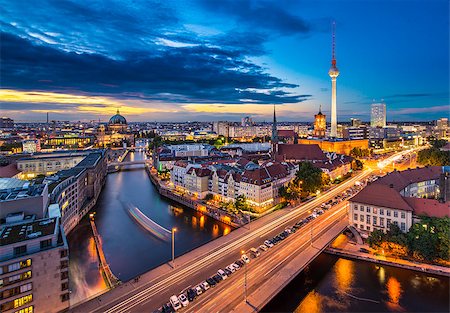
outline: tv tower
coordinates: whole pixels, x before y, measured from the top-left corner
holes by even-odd
[[[335,23],[333,20],[332,29],[332,58],[331,67],[328,73],[331,79],[332,85],[331,109],[331,132],[330,136],[336,138],[337,136],[337,116],[336,93],[336,79],[339,75],[339,71],[336,65],[335,48]]]

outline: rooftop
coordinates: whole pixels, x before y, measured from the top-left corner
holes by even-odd
[[[349,200],[353,202],[368,204],[388,208],[404,210],[405,211],[413,211],[413,209],[405,200],[400,194],[397,190],[386,185],[373,183],[367,186]]]
[[[434,179],[439,179],[440,175],[442,172],[442,167],[436,166],[431,166],[427,167],[413,169],[410,169],[402,171],[395,171],[387,174],[379,179],[374,183],[378,184],[391,185],[395,190],[400,191],[407,187],[407,186],[411,184]]]
[[[0,235],[0,246],[7,245],[34,239],[45,236],[55,233],[55,228],[57,225],[57,219],[53,218],[51,219],[47,219],[39,220],[28,223],[20,224],[12,226],[6,227],[3,229]]]
[[[44,190],[45,186],[44,184],[38,184],[30,185],[30,182],[11,178],[0,178],[0,201],[4,201],[15,200],[29,197],[33,197],[41,195]]]

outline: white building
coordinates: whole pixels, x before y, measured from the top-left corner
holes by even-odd
[[[39,139],[28,139],[22,141],[22,149],[24,153],[35,153],[40,151],[41,150],[40,141]]]
[[[386,104],[384,103],[373,103],[371,106],[371,122],[370,126],[373,127],[385,127],[386,125]]]

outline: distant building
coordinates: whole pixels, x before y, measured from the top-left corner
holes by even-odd
[[[319,139],[299,139],[298,142],[300,144],[319,145],[320,149],[327,152],[333,152],[339,154],[349,155],[351,150],[354,148],[368,149],[369,143],[367,139],[359,139],[349,140],[337,139],[333,140]]]
[[[0,128],[3,129],[10,129],[14,128],[14,122],[11,118],[3,117],[1,118],[0,119]]]
[[[40,152],[41,148],[39,139],[28,139],[22,141],[22,147],[23,153],[33,153]]]
[[[241,126],[246,127],[251,126],[253,125],[253,121],[251,117],[247,116],[243,118],[242,118],[241,122]]]
[[[450,137],[450,131],[449,122],[448,118],[441,118],[436,121],[436,131],[435,131],[437,139],[449,139]]]
[[[313,136],[319,138],[323,138],[325,137],[326,129],[326,115],[322,114],[321,110],[321,106],[318,113],[318,114],[315,115],[314,125]]]
[[[226,137],[230,137],[229,129],[229,125],[228,122],[224,121],[218,121],[213,123],[213,127],[212,130],[217,133],[217,135]]]
[[[97,128],[96,135],[97,141],[97,145],[101,147],[114,146],[120,146],[127,145],[134,146],[134,134],[128,130],[128,126],[127,121],[119,112],[117,109],[117,113],[111,117],[107,125],[102,124]]]
[[[362,125],[362,121],[359,119],[355,118],[351,118],[351,126],[354,127],[358,127]]]
[[[343,133],[343,138],[346,139],[357,140],[364,139],[368,139],[369,136],[367,127],[363,126],[359,125],[361,126],[353,126],[344,128]]]
[[[371,106],[371,121],[370,126],[373,127],[385,127],[386,125],[386,104],[384,103],[373,103]]]

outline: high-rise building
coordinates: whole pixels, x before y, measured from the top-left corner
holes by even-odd
[[[354,127],[358,127],[362,125],[362,121],[359,119],[355,118],[351,118],[351,126]]]
[[[441,118],[436,121],[436,135],[438,139],[448,139],[449,136],[450,138],[450,131],[449,122],[448,118]]]
[[[1,119],[0,117],[0,128],[4,128],[11,129],[14,127],[14,121],[11,119],[6,117],[2,117]]]
[[[326,127],[326,115],[322,114],[321,109],[321,105],[318,114],[315,115],[314,127],[313,134],[314,137],[321,138],[325,137]]]
[[[386,125],[386,104],[384,103],[373,103],[371,106],[371,127],[385,127]]]
[[[41,149],[40,143],[40,139],[28,139],[22,141],[22,148],[24,153],[35,153],[40,151]]]
[[[328,73],[331,79],[332,85],[331,109],[331,128],[330,137],[337,138],[337,115],[336,92],[336,79],[340,73],[336,65],[335,48],[335,24],[333,21],[332,40],[332,58],[331,67]]]
[[[247,116],[241,119],[241,126],[246,127],[252,126],[253,125],[253,121],[251,117]]]

